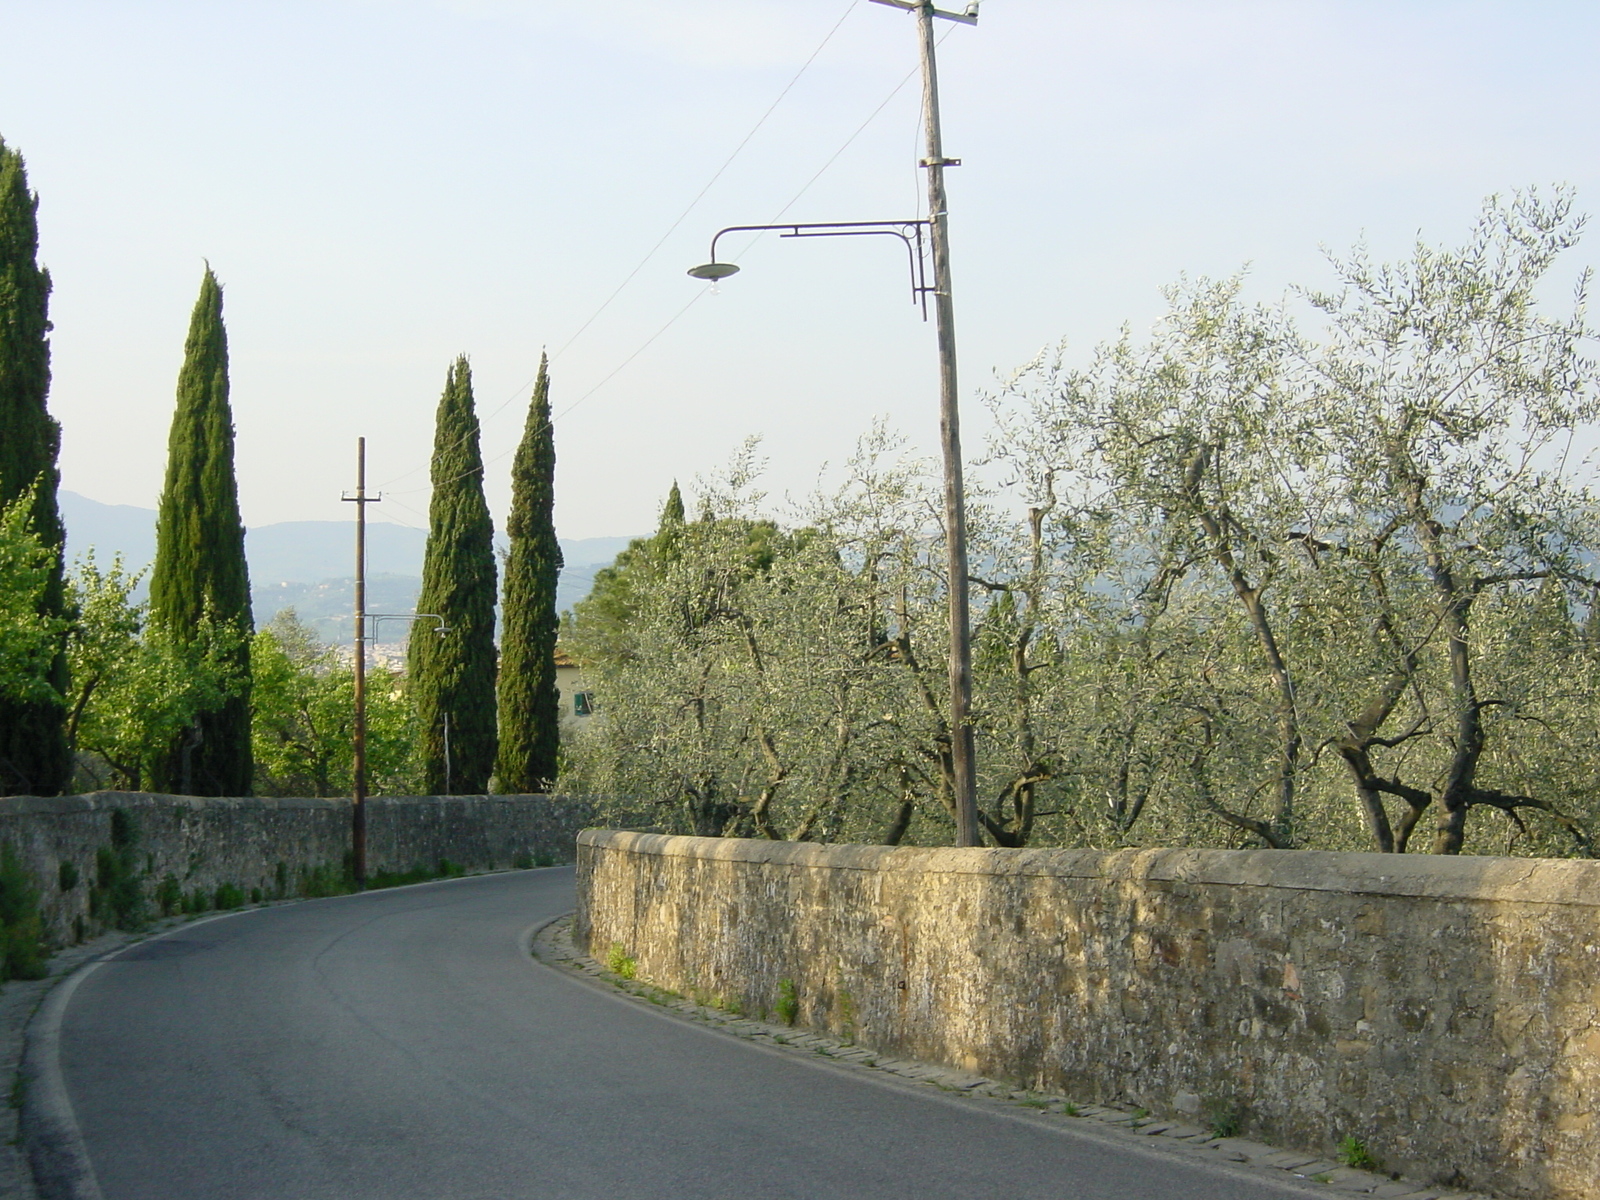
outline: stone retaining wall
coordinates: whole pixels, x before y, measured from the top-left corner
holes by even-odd
[[[139,835],[138,864],[146,879],[146,892],[169,873],[187,893],[197,887],[211,894],[224,882],[273,894],[281,862],[292,891],[302,869],[341,868],[351,843],[351,804],[345,799],[203,798],[123,792],[101,792],[75,796],[0,798],[0,842],[11,843],[41,886],[43,915],[50,936],[59,943],[88,930],[89,898],[98,849],[110,844],[113,810],[130,814]],[[523,856],[572,861],[576,831],[591,820],[592,807],[578,799],[523,794],[519,796],[385,797],[368,800],[368,871],[404,871],[444,859],[470,869],[507,867]],[[81,878],[73,889],[59,888],[61,863],[72,863]]]
[[[577,941],[603,962],[614,946],[636,960],[639,977],[669,989],[772,1013],[785,983],[792,984],[801,1024],[849,1036],[882,1053],[934,1061],[1086,1101],[1136,1106],[1201,1123],[1234,1112],[1246,1137],[1331,1155],[1346,1135],[1360,1139],[1386,1169],[1516,1197],[1600,1198],[1600,862],[1269,851],[1083,851],[918,849],[693,838],[588,830],[578,837]]]

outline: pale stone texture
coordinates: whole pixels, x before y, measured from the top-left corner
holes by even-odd
[[[614,945],[636,960],[640,979],[759,1013],[776,1011],[784,981],[791,981],[800,1024],[854,1038],[874,1050],[1175,1118],[1238,1109],[1244,1136],[1334,1157],[1344,1135],[1358,1137],[1385,1168],[1452,1185],[1528,1197],[1600,1199],[1600,862],[1269,851],[1087,851],[919,849],[691,838],[591,830],[579,835],[576,941],[603,962]]]
[[[211,894],[223,882],[273,893],[278,863],[284,863],[291,892],[299,869],[341,864],[351,845],[351,803],[344,799],[256,798],[203,798],[123,792],[99,792],[71,797],[0,797],[0,841],[12,844],[39,884],[46,927],[57,944],[73,939],[75,919],[83,918],[86,933],[97,931],[88,920],[89,890],[95,879],[97,850],[110,844],[112,811],[122,809],[132,817],[139,833],[139,865],[146,875],[146,894],[166,874],[174,875],[186,893],[198,887]],[[580,799],[533,796],[382,797],[368,800],[368,865],[371,872],[437,865],[441,858],[471,870],[511,866],[519,856],[548,855],[558,861],[571,861],[576,832],[592,819],[592,808]],[[60,863],[71,862],[81,876],[76,887],[64,892],[58,885]]]

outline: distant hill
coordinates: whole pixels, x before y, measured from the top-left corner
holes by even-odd
[[[280,522],[247,530],[246,551],[250,566],[253,605],[257,624],[264,624],[284,608],[292,607],[329,642],[349,638],[353,596],[354,521]],[[147,566],[155,556],[155,511],[132,506],[103,504],[64,490],[58,498],[67,533],[68,562],[93,548],[98,562],[107,565],[118,552],[130,570]],[[405,613],[415,610],[426,536],[422,530],[371,520],[367,527],[368,611]],[[589,593],[596,570],[610,564],[631,539],[626,537],[560,539],[565,563],[558,585],[557,608],[565,610]],[[380,625],[380,641],[397,642],[405,640],[403,623]],[[504,538],[496,538],[503,552]]]

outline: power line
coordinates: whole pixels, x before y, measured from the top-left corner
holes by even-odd
[[[808,180],[766,224],[776,224],[837,161],[873,122],[919,73],[919,69],[914,68],[897,84]],[[569,414],[595,394],[650,347],[711,290],[711,284],[695,294],[693,298],[680,309],[614,368],[578,398],[550,418],[552,425]],[[531,380],[479,422],[480,431],[484,422],[496,415],[534,384]],[[609,303],[649,260],[666,240],[665,234],[647,256],[605,303]],[[484,470],[487,466],[500,461],[513,453],[517,447],[513,446],[493,457],[484,461],[481,467],[462,473],[458,478]],[[855,0],[807,62],[808,66],[857,4],[860,0]],[[709,184],[673,224],[668,234],[675,230],[709,188]],[[420,466],[391,479],[390,483],[406,478],[425,467]],[[430,490],[433,484],[423,487],[401,490],[401,495]],[[776,106],[776,100],[756,125],[757,130]],[[792,88],[799,77],[798,73],[780,95],[779,100]],[[747,251],[764,235],[758,234],[743,249]],[[721,174],[732,160],[731,156],[716,173]],[[739,150],[753,136],[755,128],[751,132],[740,145]],[[563,345],[562,350],[576,339],[577,333]],[[940,44],[954,31],[948,31],[940,39]],[[594,321],[592,316],[578,332]]]
[[[815,183],[845,152],[919,72],[920,68],[913,68],[818,170],[782,208],[768,220],[767,224],[776,224],[803,196]],[[745,246],[746,251],[765,235],[758,232]],[[939,45],[954,32],[951,28],[940,38]]]
[[[795,74],[721,165],[640,261],[572,335],[561,344],[549,358],[554,361],[582,336],[639,274],[728,169],[816,60],[846,20],[859,4],[861,0],[851,0],[845,10]],[[531,380],[511,393],[500,405],[480,420],[480,426],[497,415],[527,391],[535,381]],[[425,468],[421,465],[391,479],[389,484],[403,479]],[[623,365],[637,356],[637,350]]]
[[[586,392],[549,419],[551,425],[568,414],[594,394],[644,352],[710,291],[708,287],[700,290],[680,309],[620,363]],[[487,466],[500,461],[515,452],[517,447],[513,445],[504,451],[484,461],[480,467],[470,469],[453,478],[457,479],[484,471]],[[430,484],[427,488],[402,489],[400,494],[409,494],[429,490],[435,485]],[[391,489],[386,495],[395,494]]]
[[[852,0],[845,11],[801,67],[702,189],[684,209],[662,236],[626,277],[574,334],[553,353],[552,359],[557,358],[584,333],[650,261],[705,196],[752,139],[817,58],[841,26],[859,4],[860,0]]]

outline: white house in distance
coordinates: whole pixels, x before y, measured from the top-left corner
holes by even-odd
[[[594,715],[594,703],[592,695],[585,686],[581,666],[558,646],[555,651],[556,680],[559,696],[562,729],[572,731],[581,728]]]

